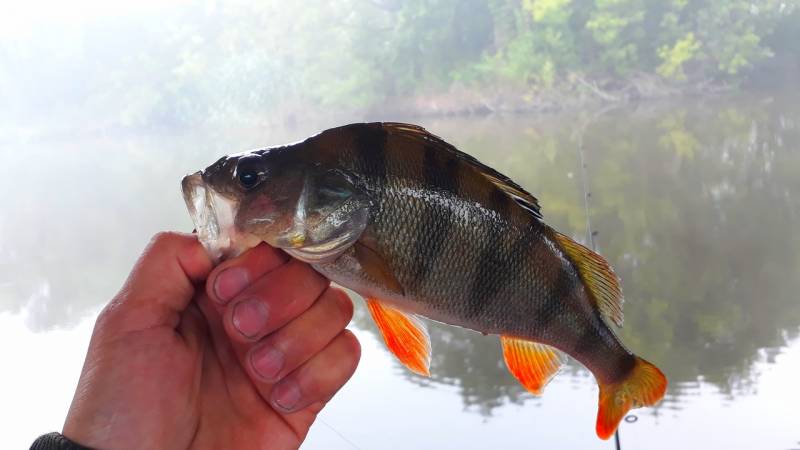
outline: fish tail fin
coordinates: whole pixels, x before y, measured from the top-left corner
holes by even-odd
[[[657,367],[641,358],[636,357],[636,362],[633,368],[627,376],[619,382],[607,384],[599,383],[599,404],[596,428],[597,435],[602,439],[607,439],[613,435],[620,422],[630,409],[653,405],[663,398],[667,385],[666,377]]]

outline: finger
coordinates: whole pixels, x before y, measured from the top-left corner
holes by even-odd
[[[207,294],[217,305],[224,305],[240,293],[255,280],[285,264],[290,258],[281,251],[263,243],[233,259],[224,262],[215,268],[209,276],[206,285]]]
[[[161,325],[177,326],[180,319],[179,315],[189,303],[195,292],[195,284],[205,279],[213,267],[212,263],[202,246],[194,236],[175,232],[161,232],[154,236],[135,265],[120,292],[104,310],[103,319],[112,316],[121,330],[141,329]]]
[[[211,342],[223,366],[228,367],[234,367],[240,365],[230,341],[225,333],[219,313],[206,295],[199,295],[197,300],[198,306],[206,321]]]
[[[147,293],[147,296],[126,296],[127,302],[147,301],[146,297],[158,297],[174,310],[179,311],[184,309],[194,293],[194,283],[204,280],[214,266],[205,251],[195,236],[176,232],[160,232],[153,237],[136,263],[123,288],[126,293]]]
[[[198,354],[205,344],[205,339],[208,334],[208,325],[196,302],[191,302],[180,315],[180,321],[176,330],[181,337],[183,337],[184,341],[191,350],[193,354]]]
[[[339,289],[329,287],[315,303],[305,312],[280,329],[264,338],[249,351],[244,365],[256,383],[273,383],[279,380],[321,351],[343,330],[353,316],[353,305],[346,293]]]
[[[209,333],[209,350],[215,354],[204,356],[204,362],[214,360],[214,367],[208,367],[209,370],[220,372],[227,388],[227,393],[235,403],[245,409],[254,408],[262,404],[262,400],[240,363],[241,349],[235,348],[225,333],[219,313],[211,300],[205,295],[199,295],[197,302],[199,308],[206,320]]]
[[[360,358],[360,346],[355,336],[348,330],[344,330],[323,350],[273,387],[270,396],[270,402],[276,410],[286,414],[300,411],[318,402],[325,402],[335,394],[347,381],[354,373]]]
[[[308,265],[296,260],[292,260],[263,276],[237,296],[226,308],[224,315],[224,324],[227,333],[233,342],[248,343],[253,342],[283,326],[308,309],[311,305],[329,285],[329,280],[316,272]]]

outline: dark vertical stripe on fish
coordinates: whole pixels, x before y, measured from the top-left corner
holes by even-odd
[[[615,376],[617,380],[621,380],[627,378],[628,374],[633,370],[636,364],[636,358],[633,354],[626,350],[625,354],[620,357],[617,366],[617,370]]]
[[[418,286],[424,283],[437,259],[449,234],[453,216],[451,208],[434,208],[429,206],[422,209],[415,246],[416,263],[413,275],[415,282]],[[436,148],[427,144],[424,148],[423,166],[424,186],[432,187],[446,195],[457,194],[459,185],[458,162],[455,158],[446,158],[446,162],[442,162],[442,155]]]
[[[389,134],[378,124],[368,124],[355,130],[355,147],[354,151],[356,159],[359,163],[363,172],[373,183],[365,187],[373,192],[372,196],[378,209],[375,214],[380,214],[380,209],[383,203],[381,202],[386,185],[386,142]]]
[[[477,263],[475,275],[469,291],[466,307],[466,317],[471,318],[479,316],[486,306],[491,297],[500,286],[497,281],[510,262],[502,258],[502,250],[503,228],[499,226],[498,221],[503,219],[491,219],[491,226],[485,240]],[[491,193],[489,204],[500,218],[506,218],[508,213],[510,198],[498,188]]]
[[[578,339],[573,346],[573,352],[577,355],[590,355],[595,353],[602,348],[601,338],[598,334],[598,329],[594,326],[587,326],[582,331]],[[592,321],[598,321],[602,322],[602,318],[595,312]]]
[[[374,185],[368,188],[374,189],[378,199],[384,189],[386,182],[386,156],[387,133],[383,128],[379,126],[365,126],[358,129],[355,133],[355,153],[358,160],[363,168],[364,173],[374,181]]]
[[[573,345],[573,354],[587,357],[595,355],[604,355],[605,362],[601,365],[606,368],[600,376],[604,377],[603,382],[616,382],[625,378],[634,368],[636,364],[636,357],[619,342],[599,312],[595,310],[578,338]]]
[[[559,315],[563,313],[565,306],[569,301],[568,297],[574,292],[576,285],[576,278],[565,268],[561,268],[556,272],[557,274],[554,280],[543,280],[547,283],[551,283],[547,298],[539,306],[535,312],[533,319],[543,334],[549,334],[548,329]]]

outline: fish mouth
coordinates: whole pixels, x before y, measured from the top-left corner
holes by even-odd
[[[249,248],[256,246],[261,240],[248,233],[239,232],[234,221],[238,207],[238,203],[221,195],[205,183],[202,171],[184,177],[181,184],[184,200],[196,230],[199,240],[215,264],[223,260],[237,256]]]

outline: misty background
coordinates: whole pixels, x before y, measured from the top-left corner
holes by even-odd
[[[292,124],[310,117],[403,115],[480,114],[502,111],[552,111],[593,103],[603,103],[755,89],[796,82],[800,68],[800,10],[798,1],[694,0],[310,0],[301,2],[181,1],[123,3],[82,1],[59,4],[44,2],[9,3],[0,19],[0,89],[3,135],[61,130],[92,132],[117,128],[152,128],[171,129],[209,124]]]
[[[800,449],[794,400],[800,397],[800,131],[800,2],[717,0],[311,0],[300,2],[101,1],[97,0],[0,2],[0,362],[0,423],[9,424],[8,447],[24,448],[39,434],[59,429],[69,404],[96,313],[113,296],[151,235],[163,229],[192,230],[179,188],[179,179],[229,153],[295,141],[331,127],[362,120],[401,120],[419,124],[516,181],[539,198],[546,223],[586,244],[592,238],[623,280],[626,322],[619,336],[632,350],[662,367],[671,384],[660,406],[634,411],[637,422],[622,422],[623,449],[723,448]],[[305,444],[309,449],[474,448],[614,448],[594,435],[597,383],[579,364],[569,363],[539,399],[531,396],[506,372],[497,338],[432,323],[432,378],[422,378],[405,371],[385,348],[359,298],[352,327],[365,351],[357,374],[327,408]]]

